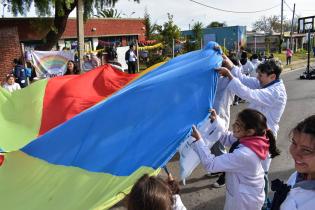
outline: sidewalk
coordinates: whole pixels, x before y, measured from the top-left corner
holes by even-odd
[[[291,62],[291,64],[287,66],[287,65],[284,64],[283,66],[284,68],[283,70],[284,72],[289,71],[300,68],[305,67],[306,69],[307,63],[307,59],[303,60],[300,60]],[[310,63],[311,66],[314,66],[315,65],[314,61],[315,63],[315,58],[311,58]]]

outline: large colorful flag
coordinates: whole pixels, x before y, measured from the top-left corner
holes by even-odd
[[[18,150],[33,140],[38,136],[43,134],[62,123],[99,102],[119,90],[129,82],[138,76],[135,74],[126,74],[113,68],[109,65],[104,65],[82,75],[70,75],[52,78],[48,80],[41,80],[36,82],[29,87],[21,90],[10,93],[0,87],[0,105],[1,109],[0,122],[0,149],[7,151]]]
[[[134,182],[144,173],[155,174],[165,165],[174,154],[180,144],[190,131],[192,124],[198,124],[206,118],[209,109],[212,105],[216,86],[217,74],[214,69],[220,66],[222,61],[220,53],[213,50],[214,43],[209,43],[205,49],[179,56],[143,75],[96,105],[82,112],[74,117],[20,148],[16,146],[13,151],[5,154],[5,160],[0,169],[0,205],[5,209],[106,209],[110,207],[122,198],[129,192]],[[11,143],[0,139],[0,146],[2,150]]]

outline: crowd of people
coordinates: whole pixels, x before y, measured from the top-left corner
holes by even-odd
[[[36,77],[36,75],[35,70],[30,61],[26,61],[26,65],[23,65],[23,63],[21,59],[14,59],[13,62],[13,66],[14,66],[11,72],[5,76],[5,80],[0,82],[0,85],[5,89],[10,92],[12,92],[19,89],[27,87]],[[82,72],[84,73],[89,71],[101,65],[100,59],[94,54],[88,54],[84,55],[84,61],[82,65]],[[73,75],[80,74],[81,72],[77,62],[73,60],[69,60],[66,64],[64,71],[64,75]]]
[[[291,175],[286,184],[278,180],[272,181],[271,189],[276,192],[271,203],[268,198],[268,189],[269,185],[268,174],[271,160],[280,155],[280,151],[277,147],[277,133],[279,129],[279,122],[286,105],[287,97],[285,87],[281,79],[282,65],[273,58],[267,59],[256,66],[256,77],[244,74],[236,56],[228,57],[223,54],[223,66],[217,70],[223,77],[219,78],[217,91],[214,104],[214,109],[209,110],[211,123],[220,118],[224,119],[226,128],[224,133],[210,150],[205,142],[208,134],[202,133],[193,125],[191,135],[196,139],[192,142],[193,148],[198,155],[205,170],[211,173],[218,173],[222,174],[219,179],[212,187],[221,187],[226,186],[225,210],[246,209],[254,210],[269,209],[275,210],[280,209],[312,209],[315,203],[313,198],[315,191],[315,148],[314,144],[315,134],[315,114],[300,122],[290,132],[291,145],[289,151],[295,163],[295,172]],[[139,185],[139,180],[132,191],[139,187],[147,193],[136,199],[129,199],[129,202],[141,202],[152,201],[165,203],[168,199],[169,206],[162,209],[178,209],[171,205],[177,200],[173,197],[170,203],[168,197],[161,200],[154,197],[158,194],[147,189],[148,185],[144,184]],[[232,126],[232,131],[228,131],[230,116],[230,107],[234,93],[249,102],[248,108],[239,112]],[[221,151],[218,142],[223,148],[230,147],[229,152],[217,154],[212,151]],[[140,207],[136,209],[152,209],[160,203],[144,208]]]
[[[228,56],[222,55],[223,60],[222,67],[216,69],[221,76],[218,80],[217,88],[213,108],[209,110],[210,114],[209,120],[212,124],[219,118],[223,119],[225,128],[223,133],[210,150],[205,142],[208,134],[200,132],[197,127],[193,126],[191,136],[195,139],[192,143],[194,151],[198,154],[202,165],[208,173],[220,175],[218,180],[211,186],[217,188],[226,186],[225,210],[240,209],[256,210],[267,209],[312,209],[315,204],[313,197],[315,193],[315,148],[314,144],[315,134],[315,115],[311,116],[300,122],[291,130],[290,135],[291,140],[290,153],[295,162],[295,171],[291,176],[286,185],[278,180],[271,185],[275,193],[272,203],[268,198],[269,183],[268,174],[272,159],[280,155],[280,151],[277,147],[277,135],[279,128],[279,123],[287,102],[287,96],[285,86],[281,78],[282,64],[271,56],[266,59],[254,53],[249,60],[247,51],[243,51],[238,55],[232,53]],[[155,210],[165,209],[186,210],[179,196],[179,185],[169,173],[166,181],[159,178],[144,175],[136,182],[128,196],[127,203],[128,210]],[[11,92],[24,88],[28,85],[31,74],[22,64],[20,60],[15,59],[13,72],[8,74],[2,87]],[[232,125],[233,130],[229,131],[230,117],[230,107],[233,103],[233,99],[235,95],[248,102],[248,108],[240,111]],[[135,63],[137,58],[132,44],[124,57],[128,65],[128,73],[135,73]],[[84,56],[83,71],[86,72],[100,65],[99,61],[96,57]],[[69,60],[66,66],[65,75],[81,74],[75,61]],[[293,54],[287,51],[287,58]],[[287,65],[291,62],[291,57],[287,62]],[[226,153],[226,148],[230,149]]]

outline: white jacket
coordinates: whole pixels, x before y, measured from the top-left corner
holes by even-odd
[[[279,129],[279,125],[280,119],[284,111],[287,99],[286,89],[282,80],[276,83],[265,88],[261,88],[259,81],[255,78],[246,76],[242,74],[239,68],[235,66],[231,71],[235,79],[231,80],[227,88],[243,99],[244,99],[250,103],[248,107],[257,110],[261,112],[265,115],[267,119],[267,123],[268,127],[272,130],[275,136],[276,136]]]
[[[241,144],[240,144],[238,149],[235,149],[233,153],[224,154],[216,157],[211,154],[203,139],[193,143],[193,147],[198,155],[205,170],[209,172],[226,172],[226,191],[225,210],[261,210],[265,199],[264,186],[264,171],[262,165],[262,160],[250,149]],[[220,141],[225,146],[231,146],[237,139],[229,132],[221,136]]]
[[[233,103],[234,97],[235,94],[230,90],[227,89],[227,87],[229,83],[229,79],[225,77],[219,77],[218,79],[216,92],[214,102],[213,107],[216,111],[219,116],[224,120],[224,125],[227,131],[228,127],[229,129],[230,117],[230,107]]]
[[[186,210],[186,208],[182,202],[180,195],[176,194],[174,196],[173,194],[174,203],[172,209],[173,210]]]
[[[262,63],[257,59],[254,59],[251,61],[254,67],[254,72],[253,70],[250,74],[251,77],[256,77],[257,75],[257,71],[256,73],[258,65]]]
[[[315,190],[308,190],[298,187],[294,188],[292,188],[288,194],[287,197],[280,207],[280,210],[308,210],[315,209]],[[294,186],[295,182],[296,184],[296,178],[297,174],[295,171],[290,177],[288,181],[288,185]]]
[[[247,60],[247,62],[243,65],[242,66],[242,73],[246,75],[248,75],[253,74],[251,73],[255,71],[254,65],[250,62],[252,61]]]

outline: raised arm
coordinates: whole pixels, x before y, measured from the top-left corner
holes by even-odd
[[[259,81],[256,78],[244,75],[239,67],[234,65],[230,59],[225,55],[222,55],[223,59],[223,64],[222,66],[226,68],[231,72],[232,76],[237,78],[245,85],[250,88],[255,89],[260,87]]]
[[[239,149],[231,153],[224,154],[217,157],[216,157],[212,154],[210,152],[208,148],[202,139],[197,140],[192,146],[194,150],[198,155],[202,164],[206,171],[211,172],[240,172],[247,169],[245,168],[249,166],[248,165],[247,162],[251,160],[253,158],[250,157],[251,153],[248,154],[242,150]],[[249,148],[241,148],[246,150]]]

